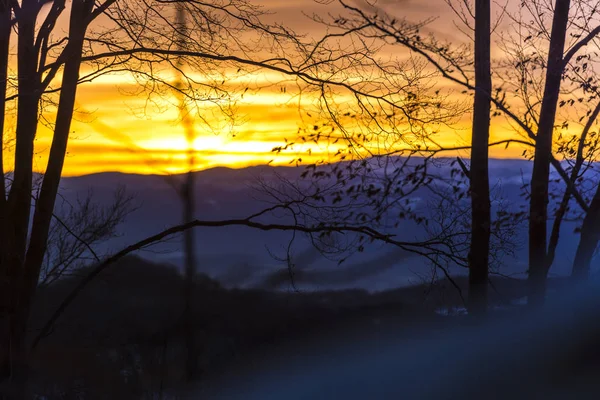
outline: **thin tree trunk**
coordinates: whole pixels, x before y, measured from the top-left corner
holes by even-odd
[[[7,252],[8,248],[5,234],[7,225],[6,216],[6,198],[3,159],[3,148],[0,152],[0,168],[2,168],[0,179],[0,297],[0,342],[0,383],[4,377],[10,375],[10,366],[6,360],[10,357],[7,353],[8,348],[4,347],[4,344],[9,342],[10,334],[10,325],[8,320],[9,310],[8,305],[10,302],[9,296],[10,292],[9,284],[9,276],[7,268],[8,256]],[[0,0],[0,145],[4,143],[5,99],[6,95],[10,37],[10,26],[11,10],[7,0]]]
[[[24,261],[30,217],[34,141],[37,130],[37,120],[40,95],[40,77],[37,71],[37,55],[34,42],[35,32],[35,25],[39,7],[36,0],[23,0],[18,22],[18,43],[17,47],[18,55],[18,90],[19,94],[17,102],[18,111],[16,132],[15,163],[13,180],[8,198],[9,238],[14,260],[22,265]]]
[[[68,55],[65,64],[54,133],[48,162],[41,188],[36,204],[28,250],[25,264],[24,283],[24,288],[21,292],[21,305],[27,314],[38,282],[40,270],[46,250],[49,231],[65,158],[78,85],[80,65],[87,20],[92,10],[94,4],[94,0],[82,0],[73,2],[71,13],[69,33],[69,44],[64,50]]]
[[[185,366],[186,380],[191,381],[198,378],[198,358],[199,354],[196,336],[196,325],[194,307],[194,292],[196,269],[194,230],[189,229],[184,232],[185,271],[183,325],[183,333],[186,347]],[[190,223],[194,221],[195,209],[195,182],[194,178],[195,154],[194,146],[195,134],[193,123],[189,116],[184,96],[181,96],[180,113],[185,130],[188,148],[187,153],[188,169],[185,182],[181,191],[181,196],[183,212],[183,223]],[[176,23],[178,34],[177,45],[179,49],[185,48],[186,34],[187,27],[185,9],[179,2],[176,6]],[[179,72],[183,66],[182,58],[177,59]],[[177,87],[181,89],[181,82],[177,82]]]
[[[568,208],[572,193],[571,189],[567,185],[560,204],[555,216],[550,237],[550,241],[548,247],[547,264],[547,268],[551,267],[554,261],[559,240],[561,225]],[[578,177],[584,162],[584,154],[583,154],[587,137],[592,126],[600,113],[600,101],[594,109],[587,122],[582,132],[580,137],[577,151],[576,160],[570,175],[570,181],[574,183]]]
[[[491,105],[489,96],[492,90],[490,59],[490,39],[491,13],[489,0],[476,0],[475,5],[475,83],[476,89],[474,99],[472,133],[470,183],[472,227],[471,231],[472,235],[469,256],[469,313],[476,315],[485,314],[487,307],[487,297],[490,230],[491,220],[488,165],[488,149]]]
[[[599,184],[590,205],[582,224],[580,239],[573,264],[572,269],[572,277],[576,280],[584,280],[588,278],[590,271],[592,258],[596,248],[600,240],[600,184]]]
[[[93,0],[73,1],[71,13],[69,33],[69,44],[64,50],[68,55],[64,70],[54,133],[48,162],[41,188],[36,204],[30,238],[19,292],[18,313],[19,318],[18,333],[22,338],[26,336],[29,316],[32,304],[38,284],[40,271],[44,258],[51,221],[65,158],[79,77],[80,64],[87,19],[94,4]],[[29,349],[24,347],[22,354],[23,360],[26,366],[29,359]],[[22,376],[21,382],[27,382],[27,373]]]
[[[529,274],[528,278],[529,288],[529,304],[534,306],[543,304],[545,298],[547,275],[549,267],[547,253],[547,235],[549,170],[552,152],[553,134],[555,119],[563,69],[563,57],[570,4],[570,0],[556,0],[552,26],[545,85],[536,140],[534,162],[531,183],[531,190],[529,220]]]
[[[0,322],[0,383],[2,387],[2,398],[7,399],[19,398],[19,389],[24,387],[19,384],[25,373],[25,359],[23,355],[25,347],[25,338],[21,331],[23,319],[18,310],[18,297],[20,289],[20,280],[23,271],[30,216],[32,177],[33,143],[37,128],[37,120],[39,97],[39,76],[37,72],[37,60],[34,42],[35,24],[39,6],[35,0],[23,0],[21,4],[18,23],[17,49],[18,53],[18,86],[19,96],[17,102],[18,109],[16,134],[17,142],[15,153],[15,165],[13,179],[7,201],[3,206],[3,251],[0,268],[1,289]]]
[[[187,380],[191,381],[197,377],[198,353],[196,341],[196,332],[194,320],[194,286],[196,263],[194,245],[194,229],[189,229],[184,232],[185,260],[185,291],[184,295],[185,299],[184,320],[184,331],[186,346],[186,370]],[[184,213],[184,223],[188,223],[194,220],[194,174],[190,165],[184,189],[183,203]]]
[[[30,82],[24,83],[22,89],[20,78],[17,130],[17,149],[14,185],[19,185],[10,189],[9,202],[15,235],[11,235],[18,251],[14,252],[9,264],[13,269],[7,284],[11,288],[8,343],[1,343],[2,348],[9,350],[8,360],[2,360],[4,366],[7,362],[10,380],[17,382],[12,385],[12,391],[21,399],[26,388],[28,352],[26,341],[27,326],[31,304],[34,297],[45,252],[49,228],[65,156],[76,93],[86,20],[94,4],[92,0],[73,2],[69,33],[69,44],[65,49],[68,55],[65,65],[54,134],[48,164],[39,197],[36,204],[29,244],[25,253],[29,226],[32,170],[33,140],[37,123],[37,107],[40,95],[39,91],[39,77],[36,72],[34,95],[21,97],[22,93],[30,94]],[[30,50],[28,46],[19,46],[19,64],[24,59],[37,58],[26,51],[26,57],[22,57],[22,48]],[[27,42],[33,38],[26,35]],[[27,203],[23,200],[26,193]],[[21,41],[21,31],[18,40]]]

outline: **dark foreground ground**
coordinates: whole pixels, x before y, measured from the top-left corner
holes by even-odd
[[[116,265],[94,282],[62,317],[51,334],[43,340],[34,353],[34,364],[30,388],[34,393],[43,394],[45,399],[141,399],[164,398],[176,394],[182,385],[185,349],[182,338],[183,280],[174,270],[130,256]],[[450,309],[463,306],[460,294],[448,281],[444,281],[373,294],[358,290],[306,293],[227,290],[205,277],[197,277],[195,294],[196,336],[200,347],[197,355],[201,379],[211,380],[242,363],[248,356],[303,337],[322,334],[343,335],[346,327],[360,326],[363,332],[385,331],[392,327],[399,332],[419,326],[441,327],[461,320],[440,315],[434,311],[442,307]],[[74,285],[79,277],[71,277],[40,290],[33,318],[34,326],[39,327]],[[498,278],[493,280],[492,301],[496,306],[505,307],[525,295],[524,281]],[[466,280],[458,281],[465,297]]]

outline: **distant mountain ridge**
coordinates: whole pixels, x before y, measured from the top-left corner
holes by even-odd
[[[198,269],[221,282],[224,286],[283,288],[290,288],[290,283],[284,280],[287,264],[271,256],[283,257],[291,232],[258,232],[245,227],[196,229]],[[180,199],[171,183],[183,182],[183,174],[170,176],[126,174],[115,171],[75,177],[64,177],[61,184],[62,194],[66,200],[73,200],[91,190],[99,203],[109,203],[114,189],[121,184],[134,197],[139,208],[131,214],[120,230],[120,237],[102,246],[98,251],[107,254],[181,222]],[[299,276],[298,286],[309,289],[357,287],[371,290],[383,290],[414,283],[430,273],[431,268],[426,261],[411,254],[407,255],[395,248],[378,244],[367,247],[365,252],[339,266],[337,262],[326,259],[316,252],[307,240],[297,240],[294,252],[296,268],[303,271]],[[299,178],[304,167],[259,165],[238,169],[219,167],[195,172],[197,207],[197,218],[213,220],[244,217],[269,206],[260,200],[256,189],[252,187],[259,177],[268,180],[283,176],[291,180]],[[505,201],[513,205],[527,205],[523,199],[521,186],[528,181],[532,163],[526,160],[504,159],[491,159],[490,164],[491,185],[500,184]],[[551,272],[562,276],[568,273],[578,237],[573,232],[575,224],[570,222],[564,225],[556,266]],[[178,237],[138,253],[143,257],[158,261],[181,265],[182,256]],[[523,276],[527,261],[525,249],[520,249],[514,258],[507,260],[503,273]],[[442,175],[449,174],[449,163],[452,159],[440,159],[431,169]],[[410,240],[418,236],[418,229],[408,223],[402,231],[403,239]],[[526,225],[518,241],[526,245]],[[451,272],[464,275],[464,270],[457,268]],[[366,271],[358,272],[360,268],[373,269],[373,274]]]

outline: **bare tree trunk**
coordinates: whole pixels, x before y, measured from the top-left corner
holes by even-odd
[[[36,204],[28,250],[25,263],[24,282],[20,303],[27,314],[38,282],[41,267],[46,249],[48,236],[66,153],[79,78],[79,73],[83,44],[86,28],[86,22],[92,10],[94,0],[81,0],[73,2],[71,13],[69,33],[69,44],[65,50],[67,54],[63,75],[61,91],[53,138],[48,162],[41,188]]]
[[[18,109],[16,134],[17,140],[15,155],[15,164],[13,180],[6,204],[3,204],[3,253],[1,259],[0,272],[1,310],[0,323],[0,381],[5,399],[18,398],[15,391],[19,386],[18,382],[22,375],[24,362],[23,351],[25,347],[24,335],[20,331],[24,321],[19,312],[18,296],[24,264],[30,216],[32,176],[33,144],[37,128],[37,119],[40,83],[37,71],[37,60],[34,42],[35,23],[39,7],[36,0],[23,0],[18,21],[18,86],[19,96],[17,102]]]
[[[488,268],[491,217],[490,204],[488,164],[488,149],[491,105],[489,96],[492,90],[490,59],[490,39],[491,13],[489,0],[476,0],[475,5],[475,83],[476,89],[474,99],[470,180],[472,235],[469,256],[469,313],[476,315],[485,314],[487,307]]]
[[[194,286],[196,263],[194,245],[194,229],[189,229],[184,232],[185,258],[185,288],[184,331],[186,346],[186,373],[188,381],[191,381],[197,377],[197,360],[198,356],[194,318]],[[187,174],[183,195],[184,223],[188,223],[194,221],[194,174],[190,165],[190,169]]]
[[[549,172],[552,152],[553,132],[563,68],[563,57],[570,4],[570,0],[556,0],[553,19],[544,92],[541,109],[535,148],[535,155],[531,183],[531,190],[529,220],[529,304],[534,306],[543,304],[545,298],[547,274],[549,269],[547,253],[547,219]]]
[[[37,70],[37,53],[35,47],[35,25],[39,7],[36,0],[23,0],[19,14],[18,25],[18,90],[19,94],[17,102],[18,112],[17,118],[14,177],[10,192],[8,196],[9,240],[14,261],[21,267],[24,261],[30,216],[34,141],[37,130],[37,120],[41,86],[40,77]]]
[[[5,234],[7,225],[6,216],[6,200],[5,183],[3,161],[3,146],[0,150],[0,166],[1,170],[0,181],[0,297],[0,347],[0,384],[10,373],[10,364],[7,360],[11,357],[7,353],[8,348],[3,345],[10,342],[10,335],[9,310],[8,305],[10,301],[9,295],[10,291],[8,286],[9,278],[7,267],[8,257],[8,248]],[[0,0],[0,144],[3,145],[4,139],[5,103],[7,84],[8,67],[10,36],[10,30],[11,8],[8,3],[8,0]]]
[[[9,268],[5,284],[8,289],[6,300],[9,304],[7,316],[2,322],[2,357],[1,362],[3,377],[12,382],[10,389],[13,394],[5,398],[23,398],[27,376],[28,351],[25,340],[30,309],[37,285],[46,247],[49,229],[63,166],[73,113],[84,37],[88,16],[94,4],[93,0],[73,1],[69,32],[69,44],[65,50],[67,54],[53,139],[48,164],[39,197],[36,203],[31,234],[27,245],[30,212],[33,145],[37,123],[37,109],[40,96],[40,83],[36,68],[37,57],[33,45],[33,26],[27,18],[19,20],[19,88],[16,161],[14,182],[9,195],[10,229],[7,233],[10,245],[15,245],[10,252],[7,265],[2,265],[2,269]],[[21,23],[25,24],[24,34],[21,33]],[[34,16],[40,9],[34,9]],[[20,64],[30,62],[25,67]]]
[[[592,200],[588,211],[583,221],[580,238],[572,268],[572,277],[577,280],[584,280],[588,278],[590,272],[591,262],[593,256],[596,248],[600,240],[600,184],[599,184]]]
[[[197,346],[194,312],[194,292],[196,269],[196,263],[194,237],[194,229],[188,229],[184,233],[185,271],[183,330],[186,350],[185,365],[186,380],[190,381],[197,379],[199,354]],[[190,118],[184,98],[182,96],[180,108],[182,123],[185,129],[187,143],[188,169],[185,182],[181,191],[181,196],[183,212],[183,224],[194,222],[195,206],[195,186],[194,177],[195,155],[194,145],[195,135],[193,122]],[[179,36],[177,44],[180,49],[185,48],[186,34],[187,27],[185,9],[179,2],[176,7],[176,24]],[[180,70],[183,64],[179,57],[177,62]]]

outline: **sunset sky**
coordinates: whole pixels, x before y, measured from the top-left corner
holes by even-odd
[[[111,75],[80,86],[77,99],[78,108],[72,127],[72,133],[64,172],[66,176],[106,171],[117,171],[133,173],[173,173],[186,171],[185,155],[186,143],[184,128],[178,122],[178,109],[156,111],[151,108],[141,112],[147,104],[145,96],[130,95],[136,83],[127,75]],[[293,157],[293,153],[277,157],[271,151],[273,147],[282,145],[284,137],[293,138],[301,124],[297,100],[293,98],[291,91],[283,93],[280,86],[276,85],[256,92],[249,92],[238,105],[238,122],[232,129],[224,127],[217,134],[196,126],[196,170],[216,166],[242,167],[248,165],[263,164],[273,160],[277,164],[287,164]],[[452,41],[466,40],[456,30],[450,22],[450,13],[444,0],[425,1],[417,0],[380,0],[379,5],[392,12],[417,20],[432,16],[441,16],[430,28]],[[301,32],[316,36],[323,32],[320,28],[301,13],[321,13],[329,9],[310,0],[289,0],[284,2],[272,0],[259,0],[274,13],[269,19],[283,23]],[[455,127],[443,129],[437,136],[437,141],[446,144],[467,144],[469,135],[470,121],[468,114]],[[46,154],[50,144],[50,130],[41,125],[36,142],[38,170],[42,170],[46,162]],[[509,125],[497,120],[492,127],[492,140],[506,137],[512,131]],[[519,157],[523,149],[512,147],[507,150],[502,147],[491,150],[493,157]],[[319,158],[326,156],[327,149],[323,146],[312,146],[312,157]],[[264,77],[246,77],[255,81]]]

